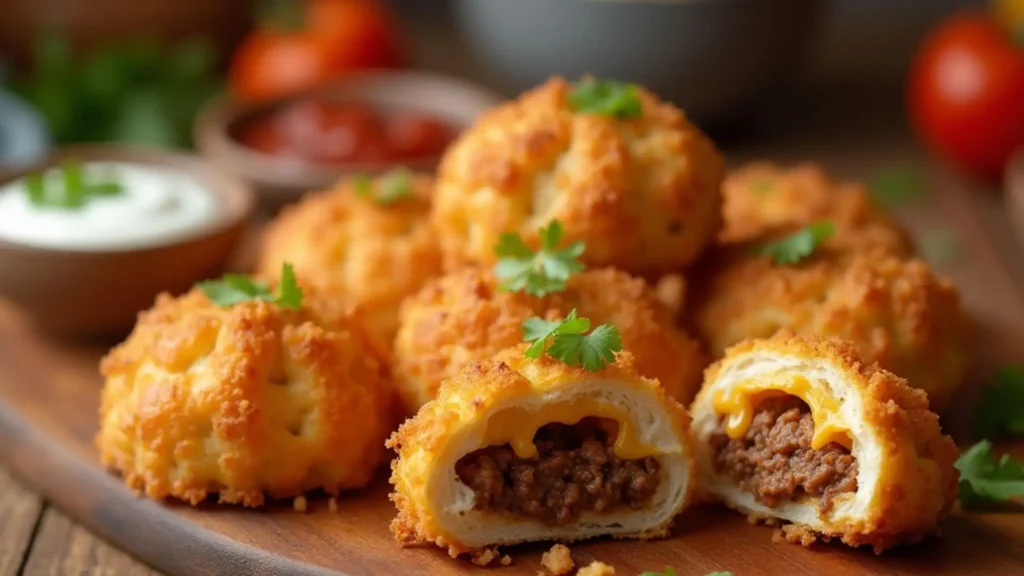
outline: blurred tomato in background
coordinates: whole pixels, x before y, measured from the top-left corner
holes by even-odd
[[[306,2],[291,0],[263,2],[256,27],[242,42],[235,53],[229,74],[229,83],[233,95],[247,102],[255,102],[287,95],[317,86],[341,74],[358,69],[402,67],[406,60],[400,44],[396,21],[380,0],[310,0]]]
[[[990,183],[1000,181],[1008,160],[1015,150],[1024,146],[1024,0],[1003,0],[996,3],[991,11],[975,11],[956,14],[943,21],[925,38],[911,71],[908,88],[908,102],[911,119],[920,137],[942,157],[967,173]]]

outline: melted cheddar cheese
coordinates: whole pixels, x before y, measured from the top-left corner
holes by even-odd
[[[629,460],[638,459],[653,455],[656,449],[652,446],[643,443],[636,434],[632,420],[626,412],[614,406],[589,400],[581,400],[571,403],[546,404],[536,411],[515,407],[502,410],[489,418],[483,440],[485,446],[498,446],[509,444],[517,456],[525,459],[537,457],[537,449],[533,441],[536,431],[547,424],[556,423],[572,425],[587,417],[603,418],[615,421],[619,425],[613,451],[620,458]]]
[[[756,400],[765,394],[782,393],[798,397],[809,407],[815,424],[811,445],[812,449],[817,450],[832,442],[842,445],[849,450],[853,447],[848,427],[839,410],[839,404],[835,399],[812,386],[807,379],[797,376],[773,380],[746,381],[727,389],[716,390],[712,397],[712,404],[716,412],[727,415],[725,430],[728,436],[733,439],[741,438],[746,432],[751,424],[755,411]]]

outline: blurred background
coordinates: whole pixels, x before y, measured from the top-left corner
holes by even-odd
[[[908,126],[908,83],[924,38],[960,9],[985,10],[985,17],[1004,22],[1008,47],[1024,11],[1021,1],[973,2],[966,0],[514,0],[148,0],[5,0],[0,26],[0,163],[24,162],[56,143],[111,140],[158,146],[193,148],[202,132],[197,119],[209,99],[224,93],[247,107],[320,85],[341,83],[359,69],[419,69],[471,81],[476,88],[509,97],[556,73],[572,77],[585,73],[639,82],[677,103],[727,148],[734,142],[879,126]],[[228,138],[263,152],[277,144],[237,128],[235,110],[220,124]],[[990,167],[977,168],[977,159],[960,160],[933,134],[934,149],[989,183],[996,177]],[[221,140],[202,150],[227,162],[226,144]],[[263,178],[262,186],[281,188],[283,176]],[[1019,60],[994,66],[1023,68]],[[300,182],[301,186],[318,185],[320,178]],[[337,156],[336,164],[356,160]],[[451,115],[437,107],[434,116]]]

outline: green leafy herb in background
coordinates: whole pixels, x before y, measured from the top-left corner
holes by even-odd
[[[160,147],[190,147],[193,120],[201,105],[220,90],[220,82],[214,70],[214,54],[211,44],[201,39],[185,40],[173,46],[162,46],[153,41],[143,39],[98,47],[84,55],[74,54],[66,36],[50,29],[39,34],[34,49],[32,74],[14,79],[13,88],[38,107],[58,142],[118,141]]]
[[[763,256],[769,256],[775,265],[788,265],[797,263],[813,253],[820,243],[834,234],[835,228],[832,222],[824,221],[809,225],[791,235],[776,241],[765,244],[755,249],[755,254]]]
[[[380,205],[388,205],[413,195],[413,175],[407,168],[398,168],[390,171],[381,178],[375,187],[373,177],[366,174],[358,174],[352,177],[352,186],[357,195],[371,200]]]
[[[955,464],[961,475],[959,491],[960,499],[963,505],[970,506],[981,501],[1003,502],[1015,498],[1024,497],[1024,464],[1005,454],[997,461],[992,453],[992,445],[990,441],[984,440],[973,446],[959,457]]]
[[[886,208],[894,208],[912,203],[924,197],[924,188],[922,174],[911,166],[899,165],[886,168],[877,173],[870,187],[870,193],[875,202]]]
[[[588,334],[585,333],[590,329],[590,319],[578,317],[574,308],[563,321],[548,321],[541,318],[531,318],[524,321],[521,328],[524,336],[524,341],[532,343],[526,350],[525,355],[531,358],[540,358],[546,350],[547,354],[571,366],[580,366],[589,371],[599,371],[615,359],[615,353],[622,349],[621,336],[616,327],[606,324],[600,325]]]
[[[570,108],[578,113],[607,116],[618,118],[634,118],[642,115],[642,104],[638,95],[638,90],[636,85],[592,78],[584,78],[575,84],[568,96]]]
[[[504,233],[500,236],[499,243],[494,247],[499,260],[494,269],[494,273],[501,282],[500,287],[507,291],[522,291],[529,294],[543,297],[549,293],[563,290],[571,274],[583,271],[585,267],[578,259],[585,252],[585,245],[579,241],[574,242],[562,250],[558,248],[563,235],[563,229],[560,221],[554,220],[546,227],[540,229],[541,248],[535,252],[516,234]]]
[[[211,280],[198,283],[197,287],[218,307],[226,308],[242,302],[253,300],[273,303],[285,308],[300,309],[302,304],[303,292],[298,286],[292,265],[286,262],[282,266],[282,273],[277,295],[272,294],[267,284],[245,275],[227,274],[219,280]]]
[[[34,173],[26,176],[24,185],[26,193],[31,203],[37,207],[70,210],[80,209],[96,198],[120,195],[124,193],[123,186],[113,178],[99,179],[86,177],[80,162],[71,158],[63,161],[58,169],[61,177],[61,186],[51,186],[44,173]]]
[[[975,415],[975,429],[978,437],[993,438],[1004,435],[1024,435],[1024,369],[1016,365],[1005,367],[998,372],[982,392],[982,398]]]

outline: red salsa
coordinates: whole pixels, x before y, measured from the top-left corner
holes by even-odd
[[[320,163],[379,162],[393,162],[439,155],[456,135],[450,125],[431,116],[410,112],[398,112],[385,115],[365,105],[352,103],[337,103],[308,99],[296,102],[252,121],[243,127],[239,134],[239,140],[247,146],[265,153],[297,157]]]

